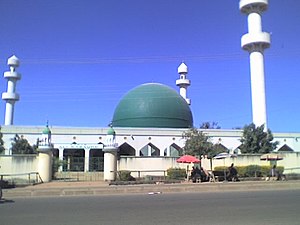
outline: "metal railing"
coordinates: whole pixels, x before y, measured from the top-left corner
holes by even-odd
[[[144,176],[149,177],[163,177],[165,180],[167,176],[167,171],[165,170],[130,170],[131,173],[135,173],[138,175],[135,177],[140,178],[141,178],[144,173]]]
[[[25,185],[34,184],[43,183],[43,181],[38,172],[30,172],[26,173],[8,174],[0,174],[0,180],[2,181],[6,181],[11,185]]]
[[[89,165],[85,165],[85,158],[83,157],[69,157],[64,159],[63,167],[63,171],[84,172],[82,171],[85,171],[87,166],[88,166],[88,171],[92,172],[93,171],[103,171],[104,169],[104,158],[102,157],[90,157],[89,161]]]
[[[288,171],[287,175],[288,174],[291,174],[296,173],[300,174],[300,167],[295,167],[291,168],[284,168],[284,171]]]
[[[166,180],[167,176],[167,171],[165,170],[125,170],[130,172],[130,175],[137,179],[145,178],[151,180],[155,180],[157,179],[162,180]],[[119,173],[123,170],[120,170],[116,172],[114,171],[109,171],[111,172],[115,172],[117,178],[119,175]]]

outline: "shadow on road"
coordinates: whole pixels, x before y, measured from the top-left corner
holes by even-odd
[[[0,204],[10,203],[14,203],[15,201],[3,198],[0,200]]]

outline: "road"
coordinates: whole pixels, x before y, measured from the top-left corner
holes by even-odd
[[[141,225],[151,225],[155,224],[164,225],[190,225],[195,224],[208,225],[262,225],[266,224],[279,225],[295,225],[299,224],[300,218],[300,190],[296,191],[294,190],[284,191],[259,191],[249,192],[245,191],[237,192],[193,193],[176,193],[168,194],[164,193],[152,195],[146,194],[135,194],[133,195],[80,197],[24,198],[6,199],[0,203],[0,218],[1,224],[20,225],[30,225],[34,224],[45,225],[83,225],[116,225],[120,224]]]

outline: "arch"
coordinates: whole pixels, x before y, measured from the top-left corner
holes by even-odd
[[[139,152],[140,152],[140,156],[149,156],[153,157],[160,156],[160,149],[156,147],[156,146],[151,143],[148,144],[141,148]]]
[[[215,150],[216,148],[218,152],[228,152],[229,149],[227,147],[220,143],[216,143],[218,144],[215,144]]]
[[[119,147],[119,155],[122,156],[135,156],[136,154],[136,152],[134,148],[126,142],[124,143],[120,146]]]
[[[286,144],[283,145],[283,146],[278,149],[278,151],[285,152],[294,152],[294,150]]]
[[[168,147],[164,150],[164,156],[177,157],[181,155],[182,155],[183,149],[176,144],[174,143]]]

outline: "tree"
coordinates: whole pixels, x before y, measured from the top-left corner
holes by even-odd
[[[198,155],[200,159],[202,154],[203,155],[207,155],[208,156],[206,157],[210,159],[210,167],[212,170],[212,158],[218,154],[224,151],[224,147],[223,149],[220,144],[213,144],[209,139],[203,132],[196,129],[197,128],[193,128],[183,134],[184,138],[186,138],[186,142],[184,148],[184,150],[185,154],[194,155],[194,156]]]
[[[213,145],[212,150],[208,153],[207,157],[211,159],[215,156],[219,154],[219,153],[226,152],[229,150],[224,146],[221,144],[217,143]]]
[[[30,145],[28,141],[24,138],[23,137],[16,134],[13,140],[12,145],[12,154],[34,154],[36,153],[36,149]]]
[[[271,152],[277,148],[278,142],[271,142],[273,141],[273,137],[272,132],[268,129],[265,133],[264,129],[264,125],[263,125],[256,127],[255,124],[251,123],[250,125],[246,125],[243,129],[243,135],[241,139],[241,143],[240,149],[242,153],[251,153],[253,154],[258,153],[262,153],[262,154]]]
[[[221,128],[218,124],[217,122],[204,122],[200,125],[200,129],[219,129]]]
[[[5,150],[4,146],[3,135],[1,131],[1,126],[0,128],[0,154],[2,154]]]
[[[184,150],[185,154],[187,154],[201,157],[201,155],[207,155],[210,150],[212,149],[213,145],[209,140],[209,136],[208,138],[203,132],[196,129],[196,128],[192,128],[186,132],[183,133],[183,137],[186,138],[186,144],[185,142]]]

